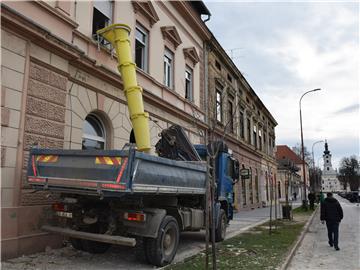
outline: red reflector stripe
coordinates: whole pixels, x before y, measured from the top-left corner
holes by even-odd
[[[30,177],[28,179],[29,182],[39,182],[44,183],[45,181],[45,179],[40,178],[36,178]]]
[[[74,181],[55,179],[48,179],[48,183],[54,185],[69,186],[74,187],[79,186],[95,188],[98,186],[98,182],[88,181],[82,181],[72,180]],[[103,183],[102,182],[101,187],[105,188],[114,189],[118,189],[125,190],[127,185],[118,183],[114,184],[110,183]],[[44,178],[29,177],[27,181],[32,182],[45,183],[47,179]]]
[[[119,183],[121,179],[122,176],[127,164],[128,159],[126,158],[125,157],[124,161],[123,165],[122,165],[116,180],[116,183]]]
[[[122,189],[122,190],[126,189],[126,186],[122,184],[102,184],[100,185],[104,188],[117,189]]]
[[[111,159],[113,163],[113,165],[119,165],[120,164],[118,159],[113,157],[111,157]]]
[[[35,160],[35,156],[33,154],[32,159],[32,167],[34,176],[37,176],[37,173]]]

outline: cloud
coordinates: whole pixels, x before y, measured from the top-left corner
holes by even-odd
[[[276,133],[277,143],[285,143],[292,146],[300,141],[299,106],[299,100],[302,94],[311,89],[319,88],[323,90],[305,96],[302,101],[303,128],[305,141],[308,147],[315,141],[326,138],[337,141],[333,151],[333,158],[338,160],[349,151],[359,148],[359,87],[359,61],[360,57],[359,36],[359,4],[355,2],[328,2],[324,3],[314,2],[308,3],[292,1],[293,2],[251,2],[211,2],[207,4],[212,14],[211,20],[207,23],[220,43],[227,49],[242,48],[236,52],[235,63],[277,121]],[[342,142],[345,148],[340,148]]]
[[[357,103],[352,105],[351,105],[343,108],[335,112],[334,114],[344,114],[356,112],[359,112],[359,103]]]

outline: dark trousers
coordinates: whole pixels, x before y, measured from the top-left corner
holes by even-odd
[[[310,209],[314,210],[314,200],[310,200]]]
[[[338,243],[339,229],[339,222],[328,222],[327,220],[326,225],[327,225],[328,237],[330,243],[331,243],[336,247],[338,247]]]

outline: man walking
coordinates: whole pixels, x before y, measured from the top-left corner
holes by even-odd
[[[310,192],[308,195],[308,199],[310,203],[310,209],[313,210],[314,210],[315,195],[313,192]]]
[[[326,223],[328,234],[329,244],[332,248],[333,245],[336,251],[340,250],[338,244],[339,229],[339,225],[341,221],[343,218],[343,211],[341,206],[339,202],[334,198],[333,199],[333,195],[331,192],[327,193],[327,197],[321,205],[321,215],[320,219],[322,222],[326,221]]]

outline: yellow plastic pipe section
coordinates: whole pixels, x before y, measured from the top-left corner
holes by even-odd
[[[151,148],[150,144],[149,123],[149,114],[144,111],[142,92],[142,88],[138,86],[136,75],[136,65],[132,60],[129,36],[131,29],[128,25],[122,24],[113,24],[97,31],[97,34],[101,35],[104,39],[111,43],[116,52],[118,61],[118,69],[122,77],[125,95],[127,99],[128,107],[131,121],[133,126],[136,143],[138,150],[141,151],[148,152]]]

